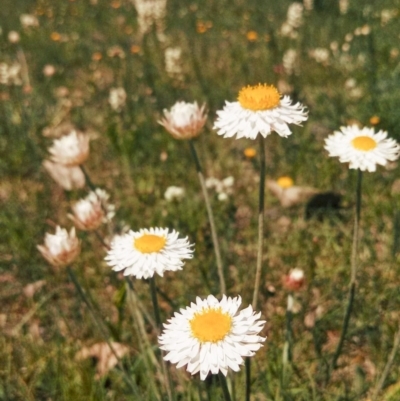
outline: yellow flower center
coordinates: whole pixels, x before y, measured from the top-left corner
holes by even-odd
[[[166,243],[166,238],[162,236],[160,236],[149,234],[145,234],[140,237],[135,239],[134,240],[134,247],[139,251],[142,253],[149,253],[158,252],[163,249]]]
[[[241,89],[238,96],[238,100],[240,104],[243,108],[255,111],[265,110],[272,109],[278,106],[280,102],[280,95],[278,91],[274,86],[270,85],[263,84],[259,84],[254,86],[248,86]]]
[[[293,186],[294,184],[293,179],[287,176],[283,176],[279,178],[278,177],[277,183],[281,188],[285,189]]]
[[[230,315],[221,311],[221,308],[207,308],[196,314],[194,316],[190,321],[190,325],[193,336],[202,343],[207,342],[211,342],[215,343],[223,340],[230,331],[232,326],[232,319]]]
[[[372,150],[377,147],[377,142],[372,138],[368,136],[361,136],[354,138],[351,142],[354,148],[358,150],[364,151],[368,151]]]

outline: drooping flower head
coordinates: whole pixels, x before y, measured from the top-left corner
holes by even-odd
[[[54,140],[53,145],[49,148],[49,152],[51,156],[52,161],[63,165],[70,166],[77,166],[85,162],[89,155],[89,136],[74,130],[69,133],[69,134],[62,137]]]
[[[151,278],[156,273],[163,277],[164,271],[172,271],[181,270],[184,264],[183,260],[192,258],[193,251],[192,247],[187,238],[183,239],[178,239],[179,233],[174,230],[170,233],[168,228],[164,229],[160,228],[152,228],[148,229],[142,229],[137,232],[130,230],[127,234],[115,237],[111,245],[111,247],[105,259],[110,266],[116,271],[124,270],[124,276],[135,276],[136,278],[143,279]]]
[[[325,140],[325,149],[329,152],[329,156],[334,157],[339,157],[339,161],[343,163],[349,163],[349,169],[359,169],[362,171],[375,172],[377,165],[386,165],[388,161],[395,161],[399,158],[400,147],[395,140],[387,137],[387,132],[381,130],[375,133],[373,128],[365,127],[361,129],[355,125],[350,126],[341,127],[341,131],[336,131]]]
[[[45,233],[44,245],[38,245],[37,248],[45,259],[52,265],[56,267],[68,265],[76,259],[80,252],[80,243],[77,237],[76,238],[75,228],[72,228],[69,233],[66,229],[57,226],[55,234]]]
[[[164,118],[159,121],[174,138],[179,139],[190,139],[199,135],[206,122],[207,116],[205,109],[205,105],[199,107],[197,102],[191,103],[182,102],[175,103],[171,110],[164,110]]]
[[[245,138],[255,139],[259,133],[265,138],[273,131],[277,132],[280,136],[285,137],[291,134],[288,124],[294,124],[299,125],[308,118],[307,113],[299,102],[292,106],[289,96],[281,96],[276,88],[271,85],[259,84],[254,86],[247,86],[241,89],[239,93],[237,102],[227,102],[223,109],[217,112],[217,119],[214,126],[218,134],[224,137],[232,137],[236,135],[237,139],[244,137]]]
[[[69,167],[58,163],[55,163],[49,160],[44,160],[43,165],[46,170],[56,183],[66,190],[71,191],[69,190],[83,188],[85,185],[85,177],[80,167],[76,166]]]
[[[262,312],[254,313],[251,305],[238,313],[241,302],[240,296],[234,298],[223,296],[220,302],[214,296],[210,295],[205,299],[196,298],[196,303],[191,303],[190,307],[182,309],[164,324],[164,330],[159,337],[160,348],[166,352],[164,359],[177,365],[177,369],[187,364],[187,371],[193,375],[200,371],[200,379],[204,381],[209,373],[216,374],[220,371],[226,376],[229,368],[237,372],[243,363],[245,357],[252,357],[266,339],[258,335],[264,326],[265,321],[259,319]]]

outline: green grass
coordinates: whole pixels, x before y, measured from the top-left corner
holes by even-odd
[[[398,174],[398,166],[364,175],[360,254],[356,300],[342,359],[328,386],[324,384],[324,359],[329,361],[334,351],[332,340],[340,332],[349,282],[355,183],[356,175],[335,159],[328,159],[323,138],[354,119],[367,126],[372,115],[380,116],[377,129],[387,130],[390,136],[400,141],[399,91],[400,75],[399,37],[400,1],[351,1],[347,14],[341,15],[336,1],[316,0],[313,11],[305,11],[297,39],[284,38],[280,33],[290,1],[168,1],[165,22],[165,41],[159,41],[155,29],[140,38],[136,12],[132,2],[121,0],[119,8],[112,8],[111,1],[99,0],[96,6],[85,0],[65,1],[3,0],[0,9],[0,63],[27,60],[21,85],[0,85],[0,400],[155,400],[149,364],[129,308],[124,283],[103,261],[106,252],[93,234],[79,232],[83,251],[73,268],[113,339],[129,346],[131,351],[123,361],[141,396],[134,396],[119,368],[112,369],[102,380],[95,380],[95,366],[89,361],[76,361],[75,355],[82,347],[104,340],[63,269],[52,270],[35,249],[54,223],[69,227],[70,203],[86,194],[86,190],[67,192],[56,186],[41,165],[52,139],[42,135],[43,129],[65,120],[80,129],[97,132],[86,167],[94,183],[108,191],[117,208],[116,225],[128,224],[133,229],[155,226],[172,227],[196,244],[194,259],[186,263],[183,271],[156,278],[160,289],[172,300],[175,308],[162,299],[162,317],[164,321],[197,297],[218,292],[218,278],[207,215],[187,142],[173,140],[158,123],[164,108],[169,108],[178,100],[206,102],[210,115],[206,128],[195,142],[207,177],[235,177],[234,192],[225,203],[218,201],[216,194],[210,191],[225,267],[228,295],[241,295],[246,306],[251,301],[257,244],[258,160],[246,160],[242,151],[247,147],[256,147],[254,141],[221,139],[212,129],[215,116],[226,100],[233,101],[243,85],[284,80],[292,87],[291,97],[309,107],[309,120],[286,140],[273,134],[267,138],[267,178],[291,175],[297,184],[342,193],[345,207],[340,218],[304,221],[304,204],[284,210],[271,193],[267,192],[264,266],[259,305],[267,324],[263,333],[269,337],[252,364],[254,400],[309,401],[368,400],[388,359],[399,324],[400,295],[398,288],[399,260],[394,223],[399,194],[391,194],[391,187]],[[282,380],[282,353],[285,331],[286,293],[282,286],[282,275],[295,267],[303,268],[307,277],[307,287],[296,296],[300,309],[293,317],[294,342],[293,363],[286,380]],[[220,390],[171,367],[172,377],[181,400],[222,400]],[[164,48],[181,47],[183,78],[177,81],[165,73]],[[378,400],[394,401],[400,398],[398,356]],[[128,100],[121,112],[113,111],[108,103],[109,88],[124,86]],[[282,57],[290,47],[298,52],[296,74],[288,75],[281,71]],[[308,56],[313,48],[330,48],[332,42],[338,42],[338,52],[330,51],[329,64],[323,65]],[[185,186],[186,198],[169,204],[162,196],[169,185]],[[150,316],[152,312],[148,284],[137,280],[134,288]],[[23,13],[37,14],[41,26],[23,30],[18,18]],[[346,35],[367,24],[372,28],[369,35],[354,36],[346,53],[342,49]],[[154,353],[158,355],[156,336],[148,318],[144,317],[145,329]],[[30,298],[24,295],[24,286],[42,279],[47,283]],[[237,401],[243,399],[244,369],[234,376]],[[125,58],[108,57],[107,50],[117,45],[124,50]],[[345,82],[354,78],[362,96],[353,97]],[[8,43],[7,36],[12,29],[20,32],[21,41],[17,44]],[[387,9],[397,10],[392,19],[383,25],[380,12]],[[47,78],[41,73],[46,64],[55,65],[56,75]],[[304,323],[316,310],[319,314],[312,329]],[[258,32],[257,41],[249,42],[245,34],[250,30]],[[197,22],[209,23],[205,33],[195,31]],[[57,97],[60,86],[68,89],[66,98]],[[50,39],[55,31],[66,38],[60,41]],[[282,217],[290,219],[286,230],[282,227]],[[101,60],[93,61],[94,52],[101,52]],[[159,157],[164,151],[168,157],[164,162]],[[139,52],[131,52],[132,45],[139,46]]]

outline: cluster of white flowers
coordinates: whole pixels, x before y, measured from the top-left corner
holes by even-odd
[[[0,63],[0,84],[6,85],[8,86],[12,85],[16,85],[18,86],[22,85],[21,70],[21,65],[18,63],[9,64],[2,62],[4,63]]]
[[[166,14],[166,10],[167,0],[132,0],[138,15],[138,19],[139,31],[141,35],[143,35],[149,32],[154,24],[155,24],[157,32],[158,38],[162,40],[164,39],[163,30],[164,32],[164,21]]]
[[[288,37],[292,39],[297,39],[298,35],[297,29],[302,25],[303,21],[303,13],[304,9],[303,4],[297,2],[293,2],[288,8],[286,21],[282,24],[281,31],[282,36]]]
[[[125,90],[122,86],[117,88],[112,88],[110,89],[108,101],[112,109],[118,112],[120,112],[123,108],[125,106],[126,102],[127,95]]]
[[[185,189],[181,187],[175,186],[171,186],[167,188],[164,194],[164,198],[169,202],[176,200],[181,200],[185,195]]]
[[[310,58],[314,59],[317,63],[320,63],[326,65],[329,63],[329,59],[330,53],[328,49],[324,48],[316,48],[311,50],[310,49],[309,54]]]
[[[168,47],[165,51],[165,68],[166,72],[171,78],[179,80],[183,80],[183,73],[182,62],[181,58],[182,50],[180,47]]]
[[[218,200],[223,201],[227,200],[229,195],[233,194],[234,176],[230,176],[222,180],[220,180],[214,177],[210,177],[205,180],[205,184],[207,188],[213,188],[216,192],[218,195]]]

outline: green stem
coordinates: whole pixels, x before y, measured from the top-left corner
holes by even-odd
[[[150,279],[150,288],[151,296],[157,328],[157,334],[160,335],[162,328],[162,323],[160,313],[157,296],[157,292],[154,274]],[[165,378],[165,382],[168,398],[169,401],[171,401],[175,398],[173,395],[173,388],[171,376],[169,370],[166,365],[164,358],[164,352],[161,352],[161,357],[162,367]]]
[[[258,238],[257,257],[256,268],[255,283],[253,295],[252,306],[256,310],[261,277],[262,267],[263,246],[264,224],[264,214],[265,192],[265,175],[266,171],[265,152],[265,147],[264,138],[259,134],[260,161],[260,171],[259,194],[259,202],[258,225]]]
[[[383,372],[374,390],[372,397],[372,401],[376,401],[378,398],[378,396],[385,383],[386,379],[389,374],[398,350],[400,345],[400,325],[399,323],[399,327],[394,339],[394,342],[393,347]]]
[[[225,376],[224,376],[219,370],[218,375],[222,390],[225,400],[226,401],[231,401],[231,399]]]
[[[245,364],[246,380],[245,399],[246,401],[250,401],[251,387],[251,361],[249,357],[245,359]]]
[[[331,370],[336,369],[337,365],[337,361],[342,351],[343,346],[349,323],[354,301],[356,288],[356,277],[358,262],[359,229],[361,206],[362,171],[358,169],[356,193],[356,211],[354,225],[352,249],[351,262],[351,275],[349,293],[347,306],[343,321],[341,336],[339,342],[332,360]]]
[[[218,239],[215,226],[214,218],[205,183],[204,177],[199,159],[193,141],[189,139],[189,144],[192,155],[196,166],[196,170],[199,178],[206,206],[212,237],[216,259],[218,274],[220,282],[220,289],[221,295],[226,294],[226,287],[223,270],[222,260],[219,245]]]
[[[133,392],[137,396],[139,396],[137,387],[129,375],[126,371],[122,363],[120,358],[114,348],[110,340],[109,341],[109,336],[104,327],[100,322],[97,317],[93,307],[87,297],[76,276],[72,269],[68,265],[67,270],[68,274],[82,300],[86,305],[95,323],[109,347],[116,359],[119,367],[123,373]]]

